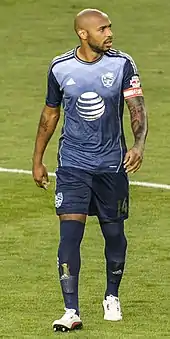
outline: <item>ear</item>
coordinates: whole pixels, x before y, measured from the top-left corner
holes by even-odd
[[[79,36],[81,40],[87,40],[87,35],[88,35],[86,30],[80,29],[79,29],[77,33],[78,33],[78,37]]]

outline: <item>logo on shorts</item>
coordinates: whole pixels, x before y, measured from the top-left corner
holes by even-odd
[[[114,81],[114,77],[113,73],[109,72],[107,73],[103,75],[102,74],[101,80],[102,78],[102,82],[105,87],[110,87],[112,86]]]
[[[64,193],[60,192],[56,194],[58,195],[55,196],[55,207],[58,208],[60,207],[63,201],[63,194]]]

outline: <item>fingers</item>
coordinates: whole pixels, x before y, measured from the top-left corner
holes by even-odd
[[[42,185],[45,190],[47,190],[50,183],[49,182],[48,172],[46,171],[45,171],[42,182]]]
[[[45,189],[43,190],[47,190],[49,185],[50,185],[50,184],[49,180],[48,182],[45,180],[41,180],[43,181],[39,180],[39,181],[35,180],[36,185],[39,187]]]
[[[128,166],[128,168],[126,168],[126,173],[134,173],[140,168],[142,161],[137,161],[132,165]]]
[[[50,185],[50,182],[48,181],[43,181],[42,184],[44,189],[47,190],[49,185]]]
[[[37,186],[46,190],[48,189],[49,183],[48,173],[46,168],[44,164],[40,163],[41,164],[34,164],[32,170],[33,177],[35,182]]]
[[[125,156],[124,162],[124,166],[126,173],[135,173],[140,167],[142,163],[142,153],[137,150],[132,148],[132,149],[127,152]]]
[[[46,170],[43,177],[43,180],[47,185],[49,181],[48,173]]]
[[[130,151],[126,153],[124,160],[124,168],[126,169],[130,166],[133,161],[133,153]]]

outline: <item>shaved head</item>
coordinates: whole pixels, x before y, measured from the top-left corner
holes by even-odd
[[[86,30],[89,26],[91,24],[98,20],[102,19],[103,18],[108,18],[107,14],[104,13],[96,9],[85,9],[78,13],[74,21],[74,28],[77,34],[78,34],[79,30],[84,29]]]
[[[102,54],[103,53],[111,48],[112,42],[112,37],[111,22],[109,18],[108,19],[108,15],[96,9],[84,9],[83,11],[79,12],[75,18],[74,23],[74,27],[77,34],[80,40],[81,44],[81,51],[83,50],[85,51],[90,50],[98,54]]]

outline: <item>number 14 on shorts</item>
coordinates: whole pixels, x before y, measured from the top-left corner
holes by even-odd
[[[127,218],[128,212],[128,198],[126,197],[122,200],[118,200],[117,216],[118,218],[122,217]]]

